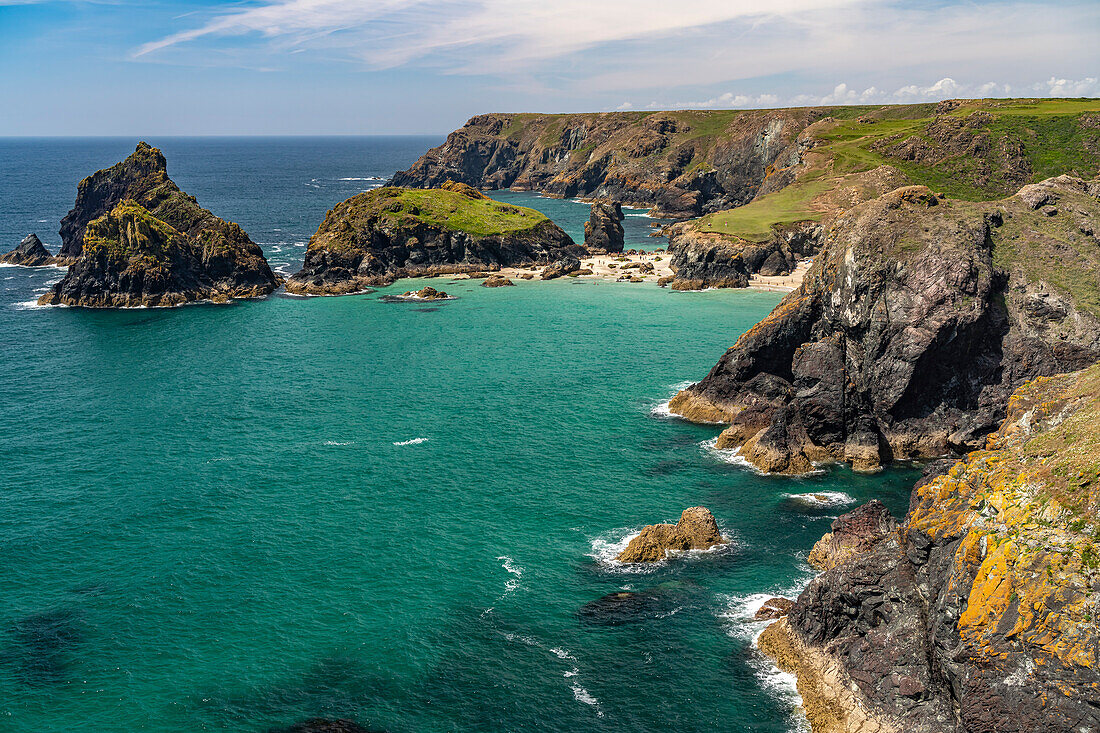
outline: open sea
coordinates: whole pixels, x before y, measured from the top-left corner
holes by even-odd
[[[407,280],[365,295],[307,299],[283,297],[224,305],[109,312],[32,306],[61,269],[0,266],[0,732],[270,731],[313,717],[345,718],[376,731],[790,731],[804,728],[793,684],[754,651],[752,611],[769,594],[794,594],[812,576],[805,555],[837,515],[873,497],[902,515],[916,471],[902,468],[867,477],[840,468],[797,479],[760,476],[709,447],[720,429],[670,419],[663,407],[678,385],[701,378],[736,338],[778,304],[781,294],[738,290],[678,293],[648,285],[563,279],[488,290],[470,282],[430,281],[459,298],[431,304],[382,300],[421,283]],[[171,178],[212,212],[241,224],[283,274],[299,269],[307,240],[333,204],[388,179],[439,138],[150,138],[166,154]],[[136,139],[0,139],[0,249],[7,251],[32,230],[55,252],[59,219],[72,207],[79,179],[132,153]],[[732,545],[638,570],[616,565],[612,557],[643,524],[674,519],[695,504],[711,508]],[[588,206],[501,191],[498,198],[543,210],[579,241]],[[629,216],[627,247],[654,248],[647,217]],[[599,599],[622,590],[638,594],[619,604]]]

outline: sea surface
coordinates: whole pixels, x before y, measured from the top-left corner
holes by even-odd
[[[458,298],[430,304],[388,301],[383,297],[421,284],[410,280],[365,295],[307,299],[280,296],[229,305],[109,312],[32,306],[61,269],[0,268],[0,731],[267,731],[311,717],[347,718],[384,731],[790,731],[804,727],[792,684],[754,651],[752,611],[769,594],[793,594],[810,578],[805,554],[838,514],[876,496],[901,514],[915,473],[911,468],[867,476],[835,468],[801,479],[763,477],[710,447],[718,430],[668,417],[664,404],[681,383],[701,378],[738,335],[770,311],[781,295],[749,291],[672,292],[649,285],[563,279],[489,290],[470,282],[430,281]],[[283,273],[297,270],[309,237],[333,203],[385,180],[439,140],[430,138],[157,139],[177,183],[220,216],[241,223]],[[80,178],[132,152],[136,139],[0,140],[0,248],[7,250],[31,230],[56,249],[58,220],[71,207]],[[733,543],[721,551],[693,554],[641,570],[618,566],[612,557],[643,524],[674,519],[694,504],[710,508]],[[541,206],[571,233],[587,218],[587,207],[525,194],[497,194],[507,200]],[[599,599],[623,591],[637,593],[618,603]]]

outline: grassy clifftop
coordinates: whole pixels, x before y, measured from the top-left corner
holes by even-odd
[[[778,191],[759,196],[747,205],[705,216],[698,229],[757,242],[769,237],[774,225],[817,220],[838,204],[827,194],[855,184],[859,175],[881,166],[889,166],[913,184],[926,185],[953,198],[972,201],[998,199],[1012,194],[1024,184],[1067,173],[1089,179],[1100,173],[1100,99],[1040,100],[967,100],[928,105],[847,108],[845,116],[835,114],[810,126],[803,134],[811,146],[804,155],[804,167],[793,182]]]
[[[326,237],[325,246],[331,248],[340,238],[339,233],[364,231],[371,226],[381,226],[389,228],[408,228],[423,224],[439,229],[466,233],[476,237],[527,231],[549,220],[545,215],[532,209],[499,203],[468,187],[451,185],[450,189],[414,189],[386,187],[359,194],[342,202],[329,211],[315,238],[319,243],[326,232],[337,236],[330,242]]]

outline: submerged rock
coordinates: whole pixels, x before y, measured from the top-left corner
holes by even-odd
[[[621,563],[653,562],[665,559],[669,551],[684,551],[694,549],[708,549],[714,546],[728,542],[721,534],[714,516],[705,507],[692,507],[684,511],[676,525],[666,524],[647,525],[616,558]]]
[[[297,723],[286,728],[272,729],[268,733],[385,733],[377,730],[365,728],[350,720],[340,719],[313,718]]]
[[[344,294],[391,283],[400,278],[466,273],[486,273],[504,266],[542,266],[569,253],[573,256],[585,253],[568,235],[539,211],[495,202],[465,184],[452,184],[444,188],[421,190],[385,187],[362,193],[334,206],[310,240],[302,269],[287,280],[286,291],[301,294]]]
[[[622,225],[623,217],[621,205],[617,202],[599,202],[592,204],[590,218],[585,224],[585,246],[594,252],[621,252],[624,247],[624,230]]]
[[[10,264],[34,267],[55,264],[56,260],[45,247],[36,235],[32,233],[26,237],[12,250],[0,257],[0,262]]]
[[[686,601],[683,584],[674,582],[661,584],[641,591],[618,591],[610,593],[583,606],[578,612],[579,619],[589,624],[614,626],[660,618],[671,615]]]

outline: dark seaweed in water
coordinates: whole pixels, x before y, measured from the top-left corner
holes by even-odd
[[[577,613],[580,620],[589,624],[614,626],[670,616],[684,605],[687,587],[683,582],[664,583],[638,592],[620,591],[610,593],[581,607]]]
[[[434,312],[440,309],[437,307],[425,307],[423,308],[417,308],[413,310],[416,312]]]
[[[365,728],[349,720],[314,718],[293,725],[287,728],[279,729],[270,729],[269,733],[383,733],[385,732]]]
[[[75,613],[65,610],[57,610],[32,615],[14,622],[9,629],[11,642],[2,655],[4,662],[13,666],[17,678],[29,685],[45,685],[64,681],[72,648],[81,642],[83,637]]]
[[[687,461],[683,459],[667,459],[655,463],[643,469],[643,473],[650,476],[662,476],[671,474],[675,472],[687,469],[689,465]]]

